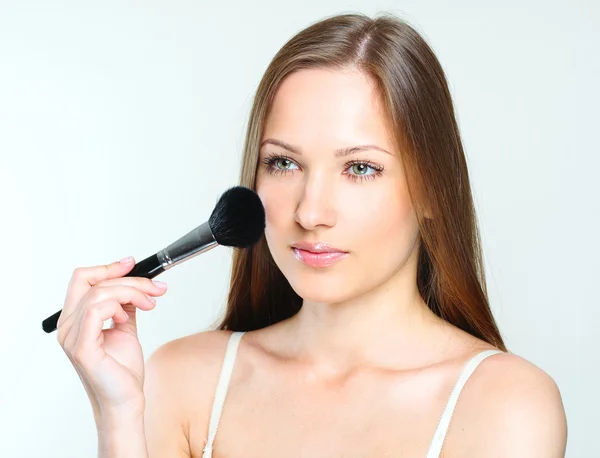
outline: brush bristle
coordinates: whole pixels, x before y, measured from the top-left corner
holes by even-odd
[[[209,225],[217,243],[221,245],[242,248],[248,248],[258,242],[263,234],[266,225],[264,208],[258,195],[251,189],[240,186],[235,186],[223,193],[216,205],[209,219]]]

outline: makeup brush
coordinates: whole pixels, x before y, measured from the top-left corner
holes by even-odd
[[[124,277],[142,277],[151,279],[174,266],[211,249],[218,245],[241,248],[248,248],[258,242],[264,232],[265,226],[265,210],[259,197],[253,190],[239,185],[226,190],[219,199],[210,216],[208,221],[197,227],[165,248],[135,264],[134,268]],[[42,322],[42,328],[47,333],[55,332],[62,309]]]

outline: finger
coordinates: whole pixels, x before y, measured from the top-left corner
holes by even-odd
[[[73,324],[64,325],[58,330],[62,332],[62,337],[59,337],[59,341],[69,357],[73,362],[73,359],[70,354],[74,351],[79,334],[81,330],[81,323],[85,317],[83,317],[85,308],[80,308],[69,317],[69,321],[73,321]],[[112,317],[113,321],[116,321],[124,323],[129,321],[129,316],[122,306],[120,309],[117,307]],[[105,321],[103,320],[103,326]]]
[[[167,287],[166,283],[159,281],[141,277],[121,277],[123,278],[110,279],[99,282],[96,286],[100,287],[104,287],[122,285],[134,287],[149,295],[156,296],[160,296],[166,293]]]
[[[61,315],[69,316],[76,308],[84,294],[88,292],[92,287],[101,281],[108,279],[122,277],[128,273],[134,267],[135,263],[133,258],[125,258],[123,262],[119,261],[109,264],[90,267],[79,267],[74,270],[69,283],[65,300]]]
[[[129,304],[122,305],[123,311],[125,312],[121,315],[113,317],[113,321],[111,329],[115,329],[128,332],[132,334],[137,335],[137,307],[133,306]]]
[[[135,319],[136,308],[143,310],[151,310],[156,306],[147,295],[134,288],[117,286],[103,289],[119,290],[116,294],[113,292],[105,295],[105,292],[96,293],[98,300],[94,302],[91,306],[81,309],[78,327],[78,332],[75,338],[75,345],[78,351],[98,357],[103,356],[102,343],[101,337],[105,321],[111,319],[115,322],[119,322],[124,323],[126,319],[130,321]]]
[[[105,321],[122,312],[122,308],[118,301],[111,299],[103,301],[99,302],[88,308],[80,311],[80,318],[76,326],[72,327],[72,335],[70,335],[68,340],[72,342],[72,347],[66,348],[72,356],[73,360],[83,367],[94,362],[98,361],[106,354],[102,344],[102,332]]]
[[[97,285],[84,296],[84,301],[92,304],[111,299],[118,301],[121,305],[130,304],[134,305],[143,310],[147,310],[154,307],[153,298],[149,296],[143,291],[133,286],[119,284],[111,286],[103,286]]]
[[[143,310],[150,310],[154,308],[156,304],[155,300],[138,289],[134,287],[120,285],[107,287],[103,287],[97,285],[85,294],[81,301],[81,306],[65,320],[63,332],[68,335],[72,333],[69,340],[78,342],[82,326],[82,322],[89,319],[87,314],[89,310],[95,308],[98,304],[103,303],[104,305],[102,309],[103,314],[99,316],[101,320],[99,324],[101,330],[107,319],[113,319],[117,314],[116,321],[125,321],[125,316],[135,319],[135,307],[139,308]],[[109,310],[104,303],[108,301],[112,301],[120,307]],[[107,313],[112,313],[109,315],[104,315]]]

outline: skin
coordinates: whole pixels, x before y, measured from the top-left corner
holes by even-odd
[[[276,139],[300,149],[301,155],[268,143],[261,148],[256,190],[265,206],[267,218],[266,238],[275,262],[304,301],[301,311],[294,317],[264,329],[247,333],[242,339],[212,456],[223,457],[425,457],[444,405],[466,361],[480,351],[494,347],[439,319],[427,308],[416,288],[416,265],[419,242],[418,229],[399,154],[393,148],[389,128],[371,80],[357,70],[337,71],[310,69],[288,76],[278,91],[262,139]],[[564,457],[566,422],[559,390],[549,375],[521,357],[507,353],[490,356],[479,365],[461,393],[443,448],[444,457]],[[147,362],[145,427],[150,456],[201,456],[213,398],[229,332],[210,331],[174,340],[160,347]],[[325,270],[308,267],[296,259],[289,245],[297,240],[325,241],[350,254]],[[366,144],[375,145],[387,152],[372,148],[344,157],[335,157],[335,149]],[[288,156],[271,164],[278,172],[270,174],[264,161],[272,154]],[[373,168],[347,164],[349,160],[368,161]]]

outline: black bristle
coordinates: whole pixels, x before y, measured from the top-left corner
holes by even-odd
[[[209,218],[209,225],[216,241],[219,245],[243,248],[248,248],[258,242],[263,234],[266,225],[264,208],[258,195],[251,189],[240,186],[235,186],[223,193]]]

